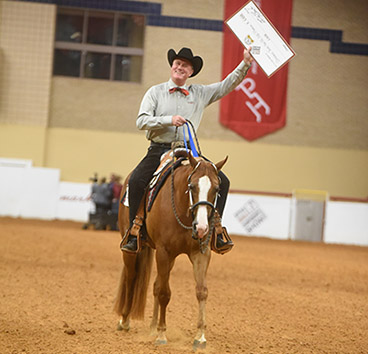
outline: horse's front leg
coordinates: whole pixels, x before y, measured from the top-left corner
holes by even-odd
[[[169,285],[169,280],[170,272],[174,264],[174,260],[170,260],[166,250],[164,249],[157,249],[156,253],[157,271],[157,277],[154,286],[154,291],[155,303],[154,308],[153,323],[155,320],[155,310],[156,312],[156,318],[159,311],[159,319],[157,327],[157,335],[156,344],[167,344],[166,331],[166,309],[171,297],[171,291]]]
[[[208,247],[204,255],[200,252],[190,255],[190,259],[193,265],[194,276],[196,284],[196,296],[198,301],[199,307],[198,319],[197,326],[197,333],[194,340],[193,345],[193,350],[200,349],[204,349],[206,346],[205,330],[206,328],[206,303],[208,292],[206,278],[207,271],[209,264],[211,256],[211,252]]]

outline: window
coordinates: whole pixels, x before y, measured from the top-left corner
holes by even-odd
[[[84,9],[64,8],[58,8],[55,41],[53,75],[121,81],[140,82],[142,69],[145,17],[141,15],[117,13],[119,12],[97,11]]]

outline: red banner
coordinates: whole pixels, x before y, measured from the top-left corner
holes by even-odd
[[[254,60],[252,66],[243,82],[231,93],[222,99],[220,105],[220,122],[238,134],[250,141],[254,140],[277,130],[285,126],[286,120],[287,87],[288,73],[288,63],[269,79]],[[286,41],[290,44],[291,28],[292,0],[254,0]],[[223,77],[233,70],[238,64],[243,55],[244,48],[237,38],[232,32],[227,25],[224,25],[223,64]],[[243,0],[225,0],[225,21],[247,3]]]

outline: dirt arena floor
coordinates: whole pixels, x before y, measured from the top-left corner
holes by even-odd
[[[84,353],[88,354],[121,353],[191,353],[196,328],[197,308],[191,265],[185,255],[178,258],[171,277],[172,298],[168,308],[167,325],[168,345],[158,347],[148,333],[152,307],[152,296],[148,297],[145,321],[132,321],[129,333],[116,331],[118,317],[112,310],[121,264],[119,245],[120,237],[118,232],[82,230],[80,223],[0,218],[0,353]],[[232,252],[224,256],[213,254],[208,276],[209,297],[207,303],[207,349],[197,352],[214,353],[368,353],[368,248],[285,241],[234,236],[235,246]]]

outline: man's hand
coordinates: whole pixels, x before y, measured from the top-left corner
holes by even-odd
[[[250,49],[245,49],[244,52],[244,60],[243,58],[244,63],[248,66],[250,66],[253,60],[254,60],[250,53],[251,51],[251,47],[248,48]]]
[[[177,127],[181,126],[186,123],[186,119],[184,117],[177,115],[176,115],[172,117],[172,125]]]

